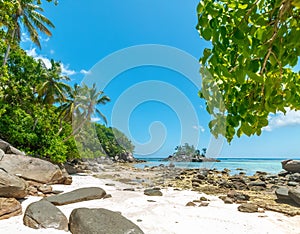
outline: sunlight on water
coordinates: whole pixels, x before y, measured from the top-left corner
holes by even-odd
[[[175,167],[182,168],[204,168],[222,170],[226,168],[231,170],[230,174],[237,174],[244,171],[247,175],[253,175],[257,171],[263,171],[271,174],[275,174],[279,173],[282,169],[281,165],[281,161],[286,159],[277,159],[279,158],[274,159],[246,158],[220,158],[221,162],[206,162],[202,163],[196,162],[173,162]],[[161,161],[163,158],[139,158],[148,161],[144,163],[140,163],[135,165],[136,168],[143,168],[146,166],[152,167],[153,166],[158,166],[162,164],[166,166],[170,164],[170,162]]]

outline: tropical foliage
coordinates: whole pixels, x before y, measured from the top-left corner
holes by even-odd
[[[118,129],[109,127],[109,128],[105,127],[104,125],[96,124],[96,132],[99,140],[104,151],[108,156],[112,157],[117,156],[123,154],[127,152],[131,152],[131,154],[134,150],[134,146],[128,138],[121,132]]]
[[[6,29],[5,39],[7,43],[7,47],[5,55],[3,61],[4,66],[7,62],[8,57],[12,45],[18,44],[21,40],[21,34],[22,36],[21,30],[23,26],[29,34],[32,41],[34,43],[40,48],[41,48],[39,37],[38,30],[48,36],[52,35],[48,27],[55,28],[51,21],[40,13],[44,11],[40,4],[35,4],[35,1],[29,0],[16,0],[10,5],[6,4],[10,13],[10,15],[5,15],[4,18],[8,19],[3,22],[3,26],[7,28]]]
[[[206,148],[203,148],[201,154],[200,150],[195,148],[194,145],[190,145],[187,143],[183,144],[185,145],[180,145],[175,147],[175,151],[173,155],[174,156],[178,156],[182,155],[190,157],[201,156],[205,157],[206,152]]]
[[[60,63],[52,60],[50,66],[46,66],[42,61],[28,55],[19,45],[21,38],[21,29],[26,29],[35,44],[40,47],[38,31],[50,37],[51,33],[46,26],[55,27],[50,21],[40,13],[44,11],[41,6],[42,2],[33,0],[18,0],[14,1],[2,0],[0,6],[0,62],[1,66],[0,73],[0,138],[31,155],[38,157],[47,158],[52,161],[60,163],[73,158],[88,157],[114,156],[127,150],[132,152],[134,148],[126,136],[115,129],[117,140],[114,136],[112,128],[93,123],[93,117],[99,116],[106,124],[106,119],[101,110],[101,106],[106,104],[110,99],[103,92],[97,89],[94,83],[91,88],[85,84],[71,86],[67,83],[70,79],[62,74],[62,67]],[[118,141],[124,143],[125,147],[121,146]]]
[[[300,0],[225,0],[219,1],[201,0],[197,8],[198,18],[197,29],[201,37],[212,43],[212,47],[204,49],[200,62],[203,66],[202,70],[203,82],[202,89],[199,93],[201,98],[205,98],[208,112],[214,117],[209,124],[212,133],[216,136],[220,134],[225,136],[229,143],[235,135],[239,137],[244,134],[248,136],[255,134],[260,135],[263,127],[268,126],[268,118],[270,113],[285,112],[289,109],[294,110],[300,110],[300,73],[292,69],[297,64],[300,53]]]

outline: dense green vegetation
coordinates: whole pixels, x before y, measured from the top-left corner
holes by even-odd
[[[292,68],[297,64],[300,53],[300,0],[225,0],[219,1],[201,0],[197,8],[198,16],[198,23],[197,28],[201,37],[212,43],[212,47],[204,49],[200,62],[208,70],[202,69],[203,82],[202,89],[199,93],[201,98],[205,98],[208,112],[214,117],[209,124],[212,133],[216,136],[220,134],[225,136],[229,143],[236,134],[239,138],[242,134],[249,136],[255,134],[260,135],[263,127],[267,126],[269,114],[280,112],[286,113],[287,109],[300,110],[300,72],[295,72]]]
[[[55,27],[50,21],[40,13],[44,11],[41,6],[42,2],[33,0],[21,0],[11,1],[5,0],[0,2],[0,131],[0,138],[31,155],[39,157],[47,158],[54,162],[64,162],[72,158],[109,156],[113,157],[126,151],[133,152],[134,147],[124,134],[115,129],[109,128],[99,124],[92,123],[92,117],[97,114],[106,124],[106,119],[99,108],[111,100],[94,85],[90,87],[84,84],[70,87],[67,82],[69,78],[62,75],[61,64],[51,59],[51,68],[47,67],[43,62],[27,55],[25,51],[20,47],[21,29],[25,28],[29,34],[32,41],[40,48],[38,31],[49,36],[52,34],[46,26]]]
[[[121,132],[118,129],[109,127],[109,128],[103,125],[96,124],[96,133],[99,139],[104,151],[108,156],[112,157],[123,154],[127,152],[133,152],[134,148],[134,147],[129,139]]]
[[[205,156],[207,149],[205,148],[202,149],[200,153],[200,150],[195,148],[194,145],[190,145],[187,143],[186,143],[183,145],[176,146],[175,151],[173,154],[173,156],[177,156],[184,155],[192,157],[201,156],[205,157]]]

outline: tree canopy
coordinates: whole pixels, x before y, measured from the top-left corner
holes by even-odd
[[[54,162],[61,163],[73,158],[86,157],[91,158],[105,156],[113,157],[120,153],[132,152],[134,147],[124,134],[115,129],[116,136],[114,136],[112,128],[92,122],[92,117],[99,116],[106,123],[106,119],[100,108],[110,100],[103,92],[97,89],[95,84],[91,87],[84,84],[71,86],[67,83],[70,79],[62,74],[62,64],[52,59],[50,67],[45,65],[43,61],[30,56],[20,47],[21,29],[26,28],[36,46],[40,47],[38,31],[51,35],[46,26],[54,27],[50,20],[39,13],[44,11],[41,7],[43,1],[33,0],[1,0],[0,5],[0,61],[1,65],[0,70],[0,138],[31,155],[48,159]],[[58,4],[56,0],[46,0],[53,3]],[[120,146],[117,142],[121,143],[125,146]]]
[[[41,49],[41,46],[38,31],[43,33],[47,35],[47,36],[51,36],[52,34],[49,29],[49,27],[54,27],[53,23],[49,19],[42,15],[43,9],[40,2],[36,3],[36,1],[30,0],[17,0],[10,4],[5,0],[4,0],[2,4],[0,13],[2,14],[1,21],[2,19],[1,25],[2,29],[6,32],[4,38],[6,42],[7,46],[6,52],[3,61],[3,66],[6,65],[11,47],[13,45],[20,43],[22,34],[21,31],[22,27],[28,32],[31,40]],[[5,13],[9,11],[9,14]]]
[[[300,72],[292,69],[297,65],[300,54],[300,0],[227,0],[219,1],[201,0],[197,7],[198,19],[197,29],[201,37],[211,42],[212,46],[204,49],[203,55],[200,59],[202,78],[202,89],[199,93],[200,97],[205,99],[208,112],[213,116],[209,126],[213,135],[224,135],[229,143],[236,134],[239,138],[243,134],[250,136],[255,134],[260,135],[263,128],[268,125],[269,113],[285,112],[289,110],[300,110]]]

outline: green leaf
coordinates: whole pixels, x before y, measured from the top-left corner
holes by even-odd
[[[277,61],[273,54],[271,54],[269,58],[269,60],[272,66],[275,66],[277,63]]]
[[[300,1],[298,0],[293,0],[292,3],[292,5],[298,8],[300,8]]]
[[[234,34],[233,34],[235,38],[239,40],[243,40],[245,37],[244,33],[238,28],[235,28],[234,30]]]
[[[243,132],[244,133],[248,136],[251,136],[253,133],[253,129],[247,122],[243,122],[241,128]]]
[[[264,81],[262,76],[252,72],[253,71],[247,71],[248,76],[253,80],[260,83],[264,83],[262,82]]]
[[[228,4],[228,5],[230,8],[235,9],[236,7],[236,3],[233,2],[233,3]]]
[[[261,118],[259,122],[261,127],[263,127],[268,126],[269,122],[267,118]]]
[[[246,74],[244,69],[241,67],[242,68],[238,68],[235,73],[236,77],[237,80],[239,84],[243,84],[245,82],[245,78]]]
[[[206,28],[202,31],[202,35],[205,40],[209,41],[211,38],[212,34],[212,30],[210,28]]]
[[[238,8],[240,9],[244,9],[243,10],[247,8],[248,6],[248,4],[238,4]]]
[[[210,27],[213,29],[217,28],[218,24],[218,22],[216,18],[214,18],[210,20],[209,23]]]
[[[211,49],[205,48],[203,52],[203,57],[201,59],[202,64],[205,64],[208,58],[211,54],[212,53]]]
[[[249,69],[250,67],[251,71],[251,72],[255,73],[259,70],[260,64],[258,60],[252,60],[250,63]]]
[[[259,127],[256,132],[257,136],[260,136],[262,132],[262,131]]]
[[[291,56],[290,60],[289,65],[293,67],[297,65],[298,60],[298,56],[294,56],[296,55],[292,56]]]
[[[197,13],[200,14],[201,14],[204,8],[204,4],[201,0],[197,6]]]
[[[258,28],[254,34],[254,35],[258,40],[262,41],[263,37],[264,29],[263,30],[260,26],[260,28]]]

